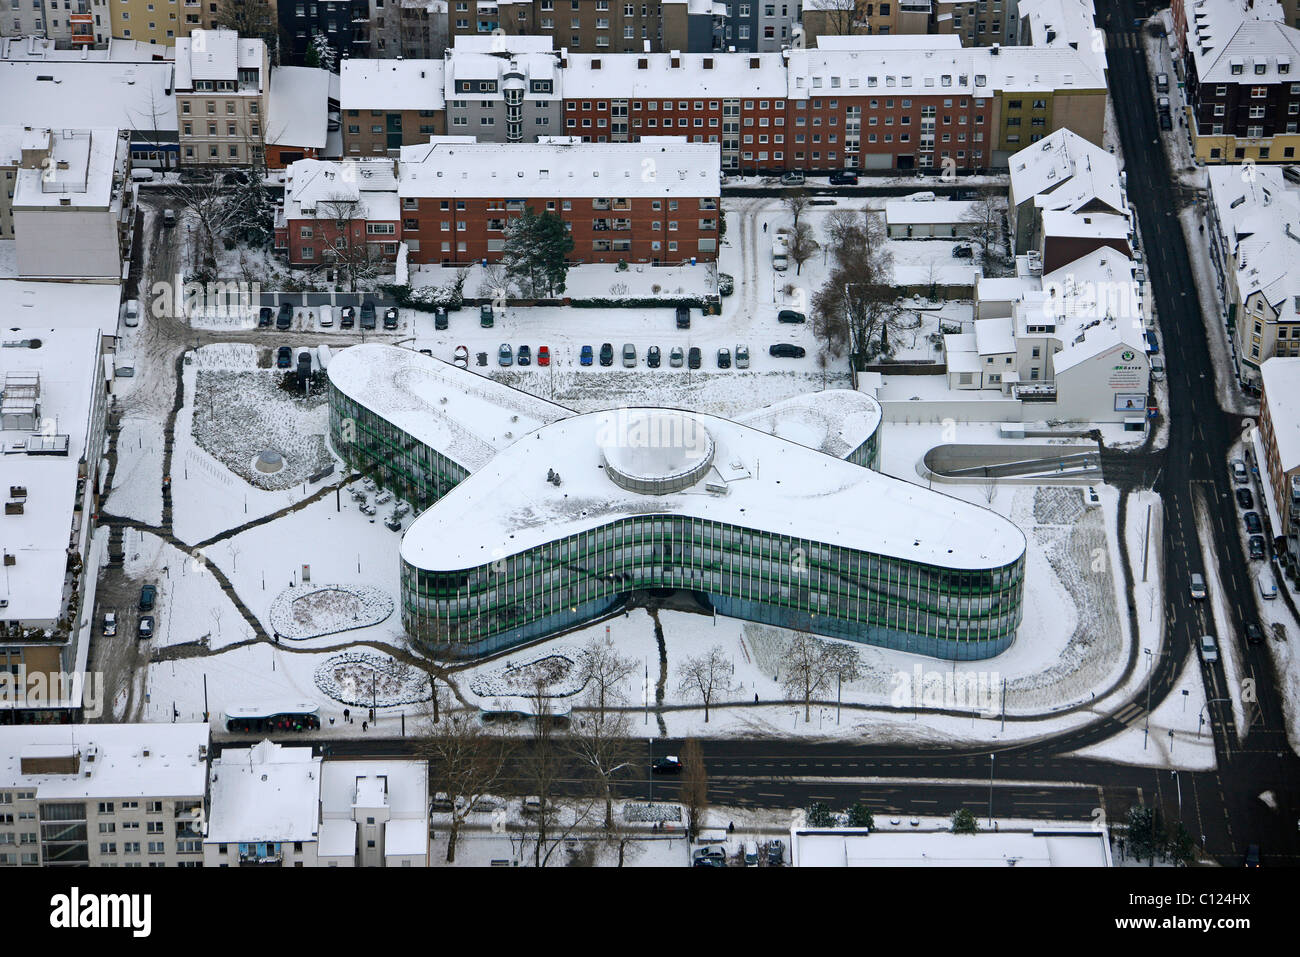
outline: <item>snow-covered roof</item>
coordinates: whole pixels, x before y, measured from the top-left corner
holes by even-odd
[[[1134,274],[1135,266],[1129,257],[1109,247],[1100,247],[1069,264],[1043,276],[1041,291],[1026,294],[1014,309],[1017,335],[1025,335],[1029,325],[1040,326],[1046,321],[1055,326],[1055,336],[1065,348],[1052,361],[1057,372],[1120,344],[1126,345],[1138,351],[1145,361],[1145,305]]]
[[[206,748],[209,742],[209,725],[200,723],[128,724],[99,723],[71,725],[0,725],[0,789],[36,790],[37,800],[162,798],[167,797],[202,798],[207,774]],[[24,757],[31,765],[61,766],[60,773],[23,773]]]
[[[0,125],[37,126],[59,129],[114,126],[123,129],[176,134],[178,125],[172,78],[175,66],[169,62],[127,63],[96,61],[5,61],[0,63]]]
[[[1286,24],[1282,5],[1275,0],[1188,0],[1185,6],[1186,30],[1183,43],[1195,62],[1198,80],[1202,83],[1239,83],[1243,84],[1295,82],[1300,70],[1300,31]]]
[[[1267,403],[1276,443],[1280,467],[1283,472],[1289,472],[1300,467],[1300,357],[1272,357],[1263,362],[1260,367],[1264,396]]]
[[[1092,0],[1019,0],[1017,11],[1022,27],[1028,27],[1028,42],[1037,47],[1074,50],[1082,55],[1091,56],[1093,69],[1103,76],[1107,69],[1106,44],[1096,42],[1095,8]]]
[[[240,70],[254,69],[261,70],[266,52],[265,41],[255,38],[241,38],[234,30],[218,29],[195,29],[187,36],[176,40],[176,89],[191,90],[195,80],[238,80]],[[265,89],[266,78],[258,74],[259,89]]]
[[[429,832],[427,820],[390,820],[385,827],[385,851],[387,857],[423,855],[428,854]]]
[[[252,748],[225,749],[212,761],[209,789],[210,810],[206,843],[310,842],[318,839],[322,758],[313,756],[311,747],[283,747],[269,740],[264,740]]]
[[[354,805],[362,807],[387,806],[393,819],[403,818],[425,820],[428,812],[428,766],[424,761],[389,759],[377,761],[348,761],[331,759],[323,763],[321,794],[323,818],[351,817]]]
[[[341,109],[445,110],[444,85],[445,64],[442,60],[426,59],[406,60],[349,58],[342,61],[339,76],[339,100]]]
[[[1104,213],[1075,214],[1064,210],[1046,210],[1043,214],[1043,237],[1065,237],[1127,240],[1131,228],[1127,215]]]
[[[355,855],[357,847],[357,839],[358,823],[351,819],[340,819],[321,821],[317,841],[317,854],[319,858],[341,857],[350,858]]]
[[[332,75],[329,71],[317,68],[282,66],[272,71],[268,107],[266,138],[267,144],[324,150],[327,138],[328,104]]]
[[[0,38],[0,60],[29,61],[132,62],[174,61],[175,52],[172,46],[118,38],[109,38],[101,48],[93,49],[85,46],[63,49],[57,48],[55,40],[43,37],[22,37]]]
[[[389,159],[346,158],[330,161],[306,159],[292,163],[286,168],[282,216],[287,221],[316,218],[331,219],[342,211],[370,221],[396,221],[400,216],[394,160]],[[328,205],[332,203],[357,205]]]
[[[677,99],[734,96],[782,98],[786,96],[787,80],[783,55],[779,53],[679,53],[571,54],[564,69],[562,93],[567,98]]]
[[[361,344],[337,351],[327,369],[332,385],[342,393],[369,408],[422,443],[433,448],[471,472],[484,466],[499,452],[542,426],[573,414],[569,409],[498,383],[489,378],[407,349],[380,344]]]
[[[49,158],[49,163],[39,168],[24,168],[17,171],[13,192],[13,206],[17,208],[58,207],[108,210],[120,196],[125,177],[129,149],[127,141],[119,137],[117,129],[100,129],[86,130],[29,130],[27,148],[39,149]]]
[[[433,138],[429,144],[405,146],[401,149],[402,168],[398,194],[402,197],[479,197],[502,198],[548,197],[717,197],[720,192],[720,144],[661,140],[635,143],[455,143]]]
[[[1068,827],[1044,828],[1030,832],[984,831],[973,834],[955,834],[950,831],[928,832],[839,829],[831,830],[793,830],[791,839],[793,864],[803,867],[1112,867],[1108,833],[1104,829]]]
[[[882,407],[873,397],[859,391],[843,389],[833,389],[795,396],[737,417],[736,422],[795,443],[840,458],[845,458],[862,446],[878,429],[882,416]]]
[[[42,330],[57,329],[92,329],[105,335],[114,335],[117,331],[122,291],[117,283],[87,283],[28,281],[16,279],[0,279],[0,328],[7,330],[5,338],[29,336],[47,338]]]
[[[1296,298],[1300,290],[1300,189],[1286,180],[1280,167],[1261,166],[1257,167],[1230,166],[1209,168],[1209,192],[1222,235],[1222,245],[1234,268],[1237,290],[1243,301],[1260,292],[1284,322],[1300,319]]]
[[[478,53],[504,55],[519,53],[553,52],[553,39],[549,36],[521,34],[497,34],[488,36],[458,35],[452,38],[450,51],[454,53]]]
[[[965,220],[967,215],[977,204],[973,201],[941,200],[930,202],[917,202],[904,199],[886,201],[885,206],[886,225],[917,225],[960,224]]]
[[[918,50],[922,49],[947,50],[961,49],[961,37],[955,34],[870,34],[866,35],[848,34],[826,34],[816,38],[816,50],[882,50],[897,49]],[[845,9],[845,0],[828,0],[822,6],[841,11]],[[809,8],[805,2],[804,9]]]
[[[1016,352],[1016,348],[1013,322],[1011,317],[1001,317],[974,320],[974,333],[976,350],[979,356],[1003,355]]]
[[[100,364],[100,331],[96,328],[12,328],[7,320],[0,341],[0,386],[6,411],[29,404],[30,389],[23,384],[38,376],[39,417],[0,415],[0,449],[3,455],[3,492],[16,485],[27,489],[22,514],[6,514],[0,520],[0,546],[15,562],[4,566],[0,581],[0,598],[7,599],[7,607],[0,608],[0,621],[56,622],[66,604],[66,572],[70,541],[75,539],[74,521],[79,524],[79,460],[86,454],[99,456],[100,449],[86,450]],[[54,422],[57,435],[67,436],[67,455],[29,454],[27,450],[48,422]],[[0,309],[0,315],[22,312],[6,302]]]
[[[847,462],[726,419],[689,411],[625,408],[573,416],[551,424],[506,449],[419,516],[402,540],[402,558],[420,569],[455,570],[480,566],[502,552],[515,553],[633,515],[657,515],[697,517],[949,568],[984,569],[1009,565],[1024,555],[1025,538],[1020,529],[995,512]],[[609,463],[632,469],[654,485],[663,469],[639,461],[658,450],[680,464],[685,483],[674,481],[666,494],[639,494],[612,480]],[[610,454],[626,447],[639,449],[637,456]],[[560,485],[546,480],[551,468],[560,473]]]
[[[1125,210],[1123,190],[1120,183],[1118,164],[1110,152],[1067,129],[1060,129],[1012,155],[1009,160],[1011,192],[1017,205],[1031,201],[1044,210],[1101,211],[1107,209],[1120,214]]]
[[[550,39],[546,37],[510,37],[503,40],[526,40],[543,42],[523,45],[512,42],[502,49],[494,50],[489,38],[460,37],[454,52],[446,56],[445,95],[446,99],[489,98],[503,95],[504,85],[499,85],[495,93],[483,93],[475,85],[470,92],[459,92],[456,85],[460,81],[501,80],[509,75],[518,75],[526,84],[535,81],[551,81],[551,91],[544,93],[529,89],[528,97],[533,100],[558,99],[560,95],[558,87],[559,61],[558,55],[550,51]],[[460,40],[490,41],[483,44],[460,44]]]

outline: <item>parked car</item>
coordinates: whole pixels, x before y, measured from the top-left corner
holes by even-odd
[[[720,348],[717,352],[717,367],[720,369],[731,369],[731,359],[730,350],[726,348]]]
[[[678,306],[676,309],[676,328],[681,329],[690,329],[690,309],[685,306]]]
[[[589,345],[583,345],[580,352],[580,365],[585,366],[591,366],[593,363],[593,348]]]
[[[492,328],[494,324],[494,314],[492,304],[485,303],[480,306],[480,326],[483,328]]]
[[[1172,129],[1172,120],[1170,114],[1167,112],[1161,112],[1158,116],[1158,123],[1160,130],[1167,131]]]
[[[1190,595],[1192,599],[1201,600],[1206,599],[1206,587],[1203,575],[1199,573],[1194,573],[1191,575],[1190,588]]]
[[[139,325],[140,309],[140,305],[139,300],[132,299],[126,301],[124,311],[124,325],[128,327],[135,327]]]
[[[1246,511],[1243,516],[1245,527],[1248,534],[1259,534],[1262,530],[1262,525],[1258,513],[1251,511]]]
[[[374,330],[376,326],[376,309],[373,300],[364,300],[360,309],[360,327],[364,330]]]
[[[778,344],[773,344],[769,349],[769,354],[774,357],[795,358],[803,358],[806,353],[803,347],[787,343],[782,343]]]
[[[1145,337],[1147,344],[1147,349],[1148,353],[1154,355],[1159,353],[1159,343],[1154,331],[1145,331]]]
[[[599,362],[601,366],[607,367],[612,365],[614,356],[613,348],[611,343],[606,342],[600,347],[599,358]]]
[[[112,611],[108,611],[103,615],[102,631],[103,635],[107,637],[115,636],[117,632],[117,619],[116,612]]]
[[[441,331],[448,329],[449,319],[446,307],[442,306],[436,306],[434,314],[434,318],[435,330]]]
[[[768,847],[767,862],[769,866],[783,866],[784,862],[784,843],[779,839],[774,839],[769,842]]]
[[[1240,508],[1248,510],[1253,508],[1253,496],[1250,488],[1237,488],[1235,494],[1236,500]]]
[[[277,316],[276,325],[277,329],[281,331],[287,330],[291,327],[293,316],[293,307],[288,301],[280,304]]]
[[[259,328],[268,328],[273,324],[275,316],[275,310],[270,307],[264,306],[259,309],[259,319],[258,324]]]
[[[1234,481],[1239,484],[1244,484],[1248,482],[1248,472],[1244,460],[1240,458],[1235,458],[1230,461],[1230,467]]]
[[[1207,662],[1214,662],[1218,660],[1217,644],[1213,636],[1207,635],[1203,635],[1200,639],[1199,645],[1202,658]]]
[[[174,227],[177,222],[176,210],[168,208],[163,210],[163,226],[167,228]]]
[[[276,361],[277,368],[282,369],[290,368],[292,361],[292,349],[288,346],[282,346],[277,350]]]
[[[806,323],[806,316],[804,313],[788,309],[779,310],[778,317],[779,323],[798,324]]]
[[[747,346],[738,343],[735,348],[734,355],[735,367],[738,369],[749,369],[749,354]]]
[[[652,763],[652,772],[659,774],[676,774],[681,772],[682,768],[682,764],[678,757],[670,755],[655,758]]]
[[[682,347],[678,346],[673,346],[670,352],[669,361],[670,367],[675,368],[680,368],[684,363],[684,351]]]
[[[637,364],[637,354],[635,344],[628,343],[623,346],[622,355],[622,363],[625,368],[635,368]]]
[[[743,861],[745,867],[755,867],[759,866],[759,857],[757,843],[752,840],[746,840],[743,846]]]
[[[350,329],[354,327],[356,318],[355,307],[349,305],[341,307],[340,315],[340,329]]]
[[[390,307],[385,310],[383,322],[384,328],[390,330],[398,328],[399,316],[398,310],[394,307]]]
[[[512,348],[507,342],[500,345],[498,353],[498,361],[500,366],[505,367],[512,366],[514,359],[514,353]]]
[[[1256,622],[1250,621],[1245,623],[1244,628],[1245,637],[1248,644],[1260,644],[1264,642],[1265,638],[1263,630],[1261,626]]]
[[[454,351],[453,363],[458,367],[464,369],[468,369],[469,359],[468,348],[464,345],[458,345]]]
[[[1167,93],[1169,90],[1169,79],[1167,73],[1158,73],[1156,76],[1156,88],[1158,93]]]
[[[691,347],[688,352],[687,361],[688,368],[692,370],[698,370],[701,366],[701,350],[697,347]]]
[[[1261,865],[1259,844],[1249,844],[1244,859],[1243,866],[1247,868],[1259,868]]]
[[[1163,95],[1157,97],[1157,111],[1163,113],[1169,113],[1171,110],[1171,102],[1169,97]]]
[[[1265,541],[1262,535],[1251,535],[1248,541],[1249,558],[1253,560],[1261,560],[1266,557],[1265,548]]]
[[[717,850],[712,848],[706,848],[697,851],[692,863],[692,867],[702,867],[707,868],[726,867],[725,855],[720,857],[702,853],[703,851],[710,850]]]
[[[551,359],[550,351],[548,346],[544,345],[538,347],[537,358],[537,366],[549,366]]]
[[[782,174],[780,178],[781,185],[786,186],[802,186],[805,182],[805,177],[803,172],[799,171],[790,171]]]
[[[327,304],[319,306],[318,321],[318,325],[323,328],[331,328],[334,324],[333,308]]]
[[[518,347],[517,360],[517,364],[522,367],[530,365],[532,356],[530,347],[527,345],[522,345]]]
[[[952,256],[955,258],[962,258],[969,259],[973,258],[973,250],[970,244],[958,244],[952,248]]]
[[[829,178],[830,185],[856,185],[858,182],[858,174],[852,171],[845,170],[832,173]]]
[[[154,633],[154,617],[150,615],[144,615],[139,618],[137,625],[137,635],[138,639],[148,639],[152,637]]]
[[[646,359],[648,368],[659,368],[661,364],[661,350],[657,345],[653,345],[647,348]]]

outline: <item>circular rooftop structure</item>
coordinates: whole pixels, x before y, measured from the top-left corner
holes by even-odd
[[[597,439],[605,469],[610,479],[621,488],[642,494],[663,495],[682,490],[695,484],[709,471],[715,451],[714,439],[698,418],[679,411],[644,409],[624,409],[611,414],[602,425]]]

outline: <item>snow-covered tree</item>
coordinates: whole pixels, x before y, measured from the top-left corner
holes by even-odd
[[[564,292],[568,266],[568,256],[574,246],[574,242],[563,221],[557,214],[547,211],[539,214],[531,207],[526,207],[522,214],[507,223],[502,262],[507,275],[528,298],[550,297]]]
[[[312,36],[309,47],[310,53],[314,55],[318,67],[332,73],[337,72],[337,52],[331,44],[327,35],[316,31]]]

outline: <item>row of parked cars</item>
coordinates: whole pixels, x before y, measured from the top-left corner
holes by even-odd
[[[280,303],[278,310],[268,306],[260,307],[258,327],[267,329],[273,325],[280,331],[291,329],[295,308],[291,303]],[[336,308],[327,304],[314,307],[307,307],[309,319],[314,319],[319,328],[333,328],[335,321]],[[377,322],[377,309],[374,301],[366,300],[361,303],[359,314],[360,328],[364,330],[375,330]],[[337,308],[339,326],[343,329],[350,329],[358,324],[358,309],[349,305]],[[387,307],[383,314],[383,329],[394,330],[398,327],[399,315],[396,307]]]
[[[737,344],[734,351],[725,347],[717,349],[716,364],[719,369],[738,369],[749,369],[750,355],[747,345]],[[516,365],[523,367],[531,365],[535,359],[529,345],[520,345],[516,351],[509,343],[502,343],[498,350],[498,363],[502,368]],[[702,368],[702,353],[700,348],[675,346],[669,350],[668,365],[673,368],[686,367],[693,370]],[[582,345],[579,356],[580,366],[591,366],[598,361],[601,367],[613,366],[615,355],[613,344],[608,342],[601,345],[598,355],[591,345]],[[803,347],[788,343],[778,343],[769,347],[769,354],[774,357],[801,358],[807,354]],[[640,361],[636,345],[627,342],[621,349],[622,366],[629,369],[638,367]],[[654,344],[646,349],[645,363],[648,368],[660,368],[663,360],[662,349]],[[538,346],[535,363],[539,366],[549,366],[551,359],[549,346]],[[462,346],[457,348],[456,365],[460,364]]]

